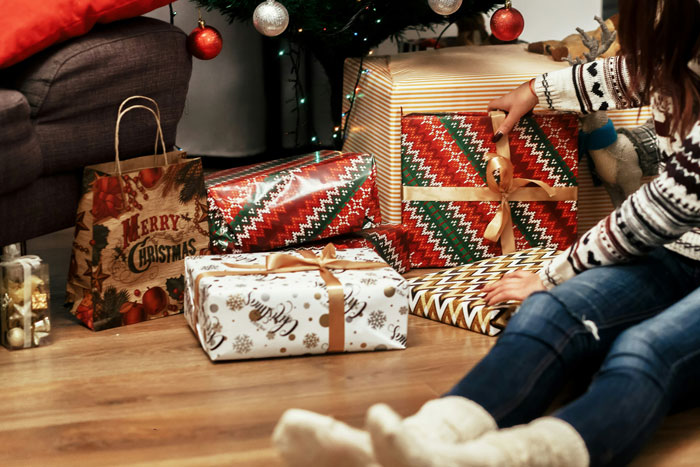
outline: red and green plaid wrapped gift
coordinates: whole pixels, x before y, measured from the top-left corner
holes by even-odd
[[[373,156],[366,154],[319,151],[313,153],[226,170],[208,176],[206,180],[209,208],[210,241],[212,250],[222,253],[264,251],[330,237],[376,226],[381,222],[376,187],[376,170]]]
[[[402,274],[410,270],[410,249],[407,239],[406,230],[402,225],[390,224],[385,224],[375,228],[367,229],[344,235],[314,242],[302,245],[301,248],[312,247],[322,247],[328,243],[333,243],[338,251],[351,248],[370,248],[380,255],[383,260],[399,273]]]
[[[577,237],[578,119],[575,114],[553,113],[538,113],[525,117],[497,143],[492,142],[494,132],[504,117],[503,112],[484,113],[412,114],[402,117],[402,173],[403,187],[402,220],[408,231],[408,241],[412,248],[411,267],[440,267],[455,266],[532,247],[542,247],[559,250],[571,244]]]

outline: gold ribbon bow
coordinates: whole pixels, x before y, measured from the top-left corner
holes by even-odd
[[[267,256],[264,264],[246,264],[222,263],[226,266],[238,270],[208,271],[197,274],[194,285],[195,289],[194,293],[195,313],[193,314],[194,328],[196,333],[199,299],[199,285],[201,280],[206,277],[220,277],[238,275],[265,274],[277,274],[291,272],[318,270],[327,287],[329,299],[329,352],[340,352],[344,351],[345,334],[344,325],[345,321],[344,294],[342,285],[335,275],[329,270],[334,269],[374,269],[388,267],[385,262],[343,260],[336,258],[336,250],[333,244],[329,242],[318,257],[313,252],[306,250],[297,251],[302,258],[284,253],[274,253]]]
[[[407,201],[500,201],[498,211],[487,226],[483,238],[496,242],[500,240],[502,253],[507,254],[515,251],[515,244],[510,206],[509,201],[557,201],[577,199],[578,187],[574,186],[560,187],[553,187],[544,182],[538,180],[513,177],[513,165],[510,159],[510,151],[507,138],[502,138],[496,145],[497,153],[487,153],[485,157],[487,159],[486,176],[487,187],[435,187],[403,186],[403,199]],[[505,116],[502,112],[490,112],[494,131],[499,127]],[[536,186],[526,186],[532,183]]]

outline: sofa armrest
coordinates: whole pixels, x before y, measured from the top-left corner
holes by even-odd
[[[0,89],[0,194],[7,193],[29,184],[39,177],[42,170],[42,160],[40,146],[30,119],[30,107],[24,95],[15,90]]]
[[[191,58],[186,49],[186,33],[168,23],[151,18],[140,17],[98,26],[87,34],[49,48],[6,70],[6,78],[14,88],[26,96],[42,151],[44,175],[71,171],[87,165],[114,159],[114,130],[118,107],[122,100],[133,95],[143,95],[155,99],[160,106],[166,143],[170,148],[174,144],[177,124],[182,115],[191,73]],[[146,112],[132,112],[124,118],[120,138],[120,153],[124,158],[153,153],[155,129],[151,115]]]

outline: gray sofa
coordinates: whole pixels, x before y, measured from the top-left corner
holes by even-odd
[[[147,95],[159,102],[166,145],[170,148],[174,144],[177,124],[182,115],[192,67],[191,58],[186,49],[186,34],[165,22],[150,18],[140,17],[96,27],[86,35],[56,45],[0,72],[0,246],[28,239],[74,225],[83,166],[114,159],[114,131],[117,109],[122,100],[132,95]],[[124,158],[153,153],[155,129],[151,113],[137,110],[126,115],[122,121],[120,136],[120,156]]]

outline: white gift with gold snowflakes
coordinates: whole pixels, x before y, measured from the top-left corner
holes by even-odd
[[[329,288],[318,270],[263,274],[240,272],[252,264],[264,265],[271,253],[254,253],[211,256],[187,257],[185,261],[185,316],[211,360],[231,360],[325,353],[331,351],[349,352],[405,348],[409,299],[407,282],[382,260],[378,254],[369,248],[358,248],[332,252],[338,260],[380,263],[384,266],[364,269],[347,269],[327,268],[342,286],[342,319],[337,312],[334,319],[329,317]],[[302,259],[302,253],[293,251],[285,253]],[[322,250],[315,249],[311,252],[318,257],[322,256]],[[328,345],[331,333],[335,342]]]

